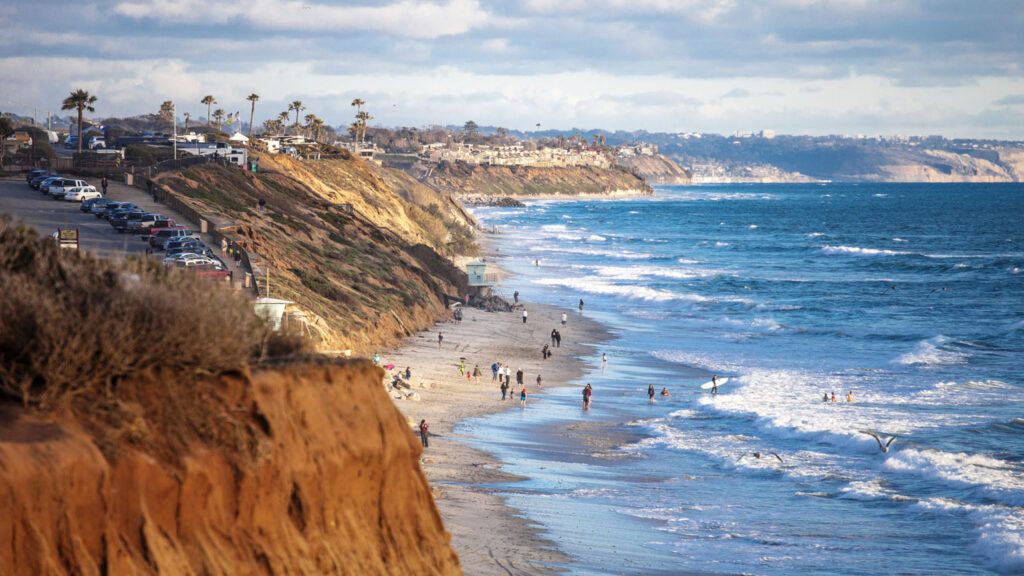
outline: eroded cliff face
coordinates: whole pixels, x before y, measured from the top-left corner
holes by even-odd
[[[464,197],[499,197],[644,195],[654,193],[649,185],[639,177],[622,168],[569,167],[495,166],[456,164],[446,163],[434,170],[427,181],[437,189]]]
[[[346,363],[311,363],[216,378],[186,389],[169,375],[119,386],[117,397],[83,403],[73,399],[62,412],[42,414],[8,402],[0,406],[0,558],[0,574],[33,576],[73,574],[96,575],[170,574],[181,575],[316,574],[461,574],[459,564],[418,464],[421,449],[405,421],[381,387],[382,373],[365,360]]]
[[[936,183],[953,182],[975,182],[986,183],[1015,181],[1015,177],[1003,166],[990,160],[942,150],[924,150],[926,160],[918,163],[894,164],[881,166],[880,172],[876,178],[867,177],[863,179],[891,182],[932,182]]]
[[[690,184],[692,179],[690,174],[673,161],[662,155],[640,155],[618,159],[618,164],[633,172],[652,185],[661,184],[673,185]]]

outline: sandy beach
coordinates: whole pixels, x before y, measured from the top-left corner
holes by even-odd
[[[462,323],[446,322],[408,339],[399,349],[383,352],[383,364],[393,363],[399,371],[411,367],[413,390],[421,396],[419,401],[399,400],[395,402],[413,424],[426,418],[432,435],[430,447],[425,450],[422,463],[466,574],[547,574],[559,572],[551,566],[567,559],[498,495],[479,485],[515,480],[488,454],[465,445],[453,430],[458,421],[499,411],[521,409],[515,378],[516,369],[524,369],[529,403],[543,401],[545,389],[568,385],[583,375],[584,366],[578,357],[593,353],[593,345],[608,338],[603,326],[574,311],[568,311],[568,325],[560,326],[561,309],[527,302],[528,322],[523,324],[520,312],[490,313],[473,309],[466,309]],[[496,361],[511,364],[514,399],[502,402],[498,382],[492,382],[491,364]],[[563,336],[561,347],[553,349],[553,357],[542,360],[541,347],[550,343],[550,333],[556,327]],[[479,382],[460,376],[457,364],[464,357],[468,373],[478,364],[482,375]],[[543,389],[536,386],[538,370],[543,377]],[[443,346],[438,347],[438,331],[444,334]]]

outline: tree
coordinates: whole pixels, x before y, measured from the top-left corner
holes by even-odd
[[[251,102],[251,106],[250,123],[248,131],[248,136],[251,141],[253,127],[254,117],[255,104],[260,99],[259,95],[255,93],[251,93],[246,99]]]
[[[312,138],[312,130],[316,116],[312,114],[308,114],[304,117],[305,127],[307,131],[307,137]]]
[[[359,98],[355,98],[351,103],[351,106],[353,106],[357,108],[357,114],[361,112],[363,107],[366,103],[365,101]]]
[[[289,110],[294,110],[296,115],[295,120],[294,126],[297,128],[299,125],[299,116],[301,112],[306,109],[301,100],[297,100],[289,104]]]
[[[207,125],[210,125],[211,121],[211,112],[210,112],[212,105],[218,103],[216,99],[213,95],[206,95],[200,102],[208,106]]]
[[[474,141],[478,130],[478,125],[474,121],[470,120],[465,123],[463,131],[464,131],[466,141]]]
[[[97,97],[82,89],[78,89],[71,92],[69,96],[65,98],[62,104],[62,110],[77,110],[78,119],[77,122],[78,127],[77,148],[80,154],[82,151],[82,132],[84,111],[95,112],[95,107],[93,106],[97,100]]]
[[[6,117],[0,117],[0,171],[2,171],[3,161],[6,146],[2,142],[14,132],[14,125],[11,119]]]
[[[361,128],[361,134],[359,138],[360,144],[361,146],[365,141],[366,132],[368,121],[372,120],[374,117],[365,111],[361,111],[356,114],[357,123]]]
[[[214,122],[219,131],[222,122],[225,116],[225,111],[222,109],[218,109],[213,112],[213,116]]]
[[[161,121],[169,126],[173,125],[175,112],[173,101],[164,101],[161,105],[157,115]]]
[[[184,112],[183,115],[184,123],[184,127],[183,129],[187,134],[189,122],[191,119],[191,114],[187,112]]]

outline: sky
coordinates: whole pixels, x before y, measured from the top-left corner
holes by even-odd
[[[1024,139],[1024,0],[454,0],[385,0],[377,2],[328,2],[324,0],[110,0],[5,1],[0,18],[0,110],[45,118],[72,89],[84,88],[98,96],[96,117],[155,113],[163,100],[174,100],[178,111],[205,117],[204,94],[214,94],[223,110],[248,112],[247,94],[259,93],[255,123],[277,115],[294,99],[335,127],[353,121],[352,98],[363,98],[377,126],[461,125],[466,121],[518,129],[592,129],[727,133],[768,129],[787,134],[889,134]]]

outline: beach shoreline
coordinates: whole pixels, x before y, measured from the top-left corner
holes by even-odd
[[[422,466],[466,574],[504,574],[523,569],[536,574],[560,574],[557,565],[570,561],[540,530],[487,485],[504,484],[523,479],[503,471],[500,462],[490,454],[472,447],[455,431],[461,421],[521,408],[515,378],[515,370],[524,369],[529,404],[543,399],[545,390],[574,384],[585,375],[586,365],[581,357],[594,353],[595,346],[610,339],[611,335],[603,325],[578,312],[527,302],[528,320],[524,325],[520,312],[488,312],[466,308],[462,323],[444,322],[407,339],[400,347],[383,352],[384,363],[393,363],[396,370],[412,369],[412,388],[419,400],[396,400],[396,404],[414,427],[424,418],[430,426],[431,445],[423,451]],[[502,402],[498,383],[492,383],[491,362],[509,362],[513,371],[514,399]],[[550,331],[556,327],[564,335],[561,347],[552,349],[553,357],[542,360],[541,347],[550,343]],[[481,372],[479,382],[460,376],[457,364],[464,357],[468,373],[478,366]],[[544,379],[542,389],[535,384],[538,370]],[[560,325],[563,311],[569,316],[567,326]],[[445,338],[439,348],[437,338],[439,331]]]

